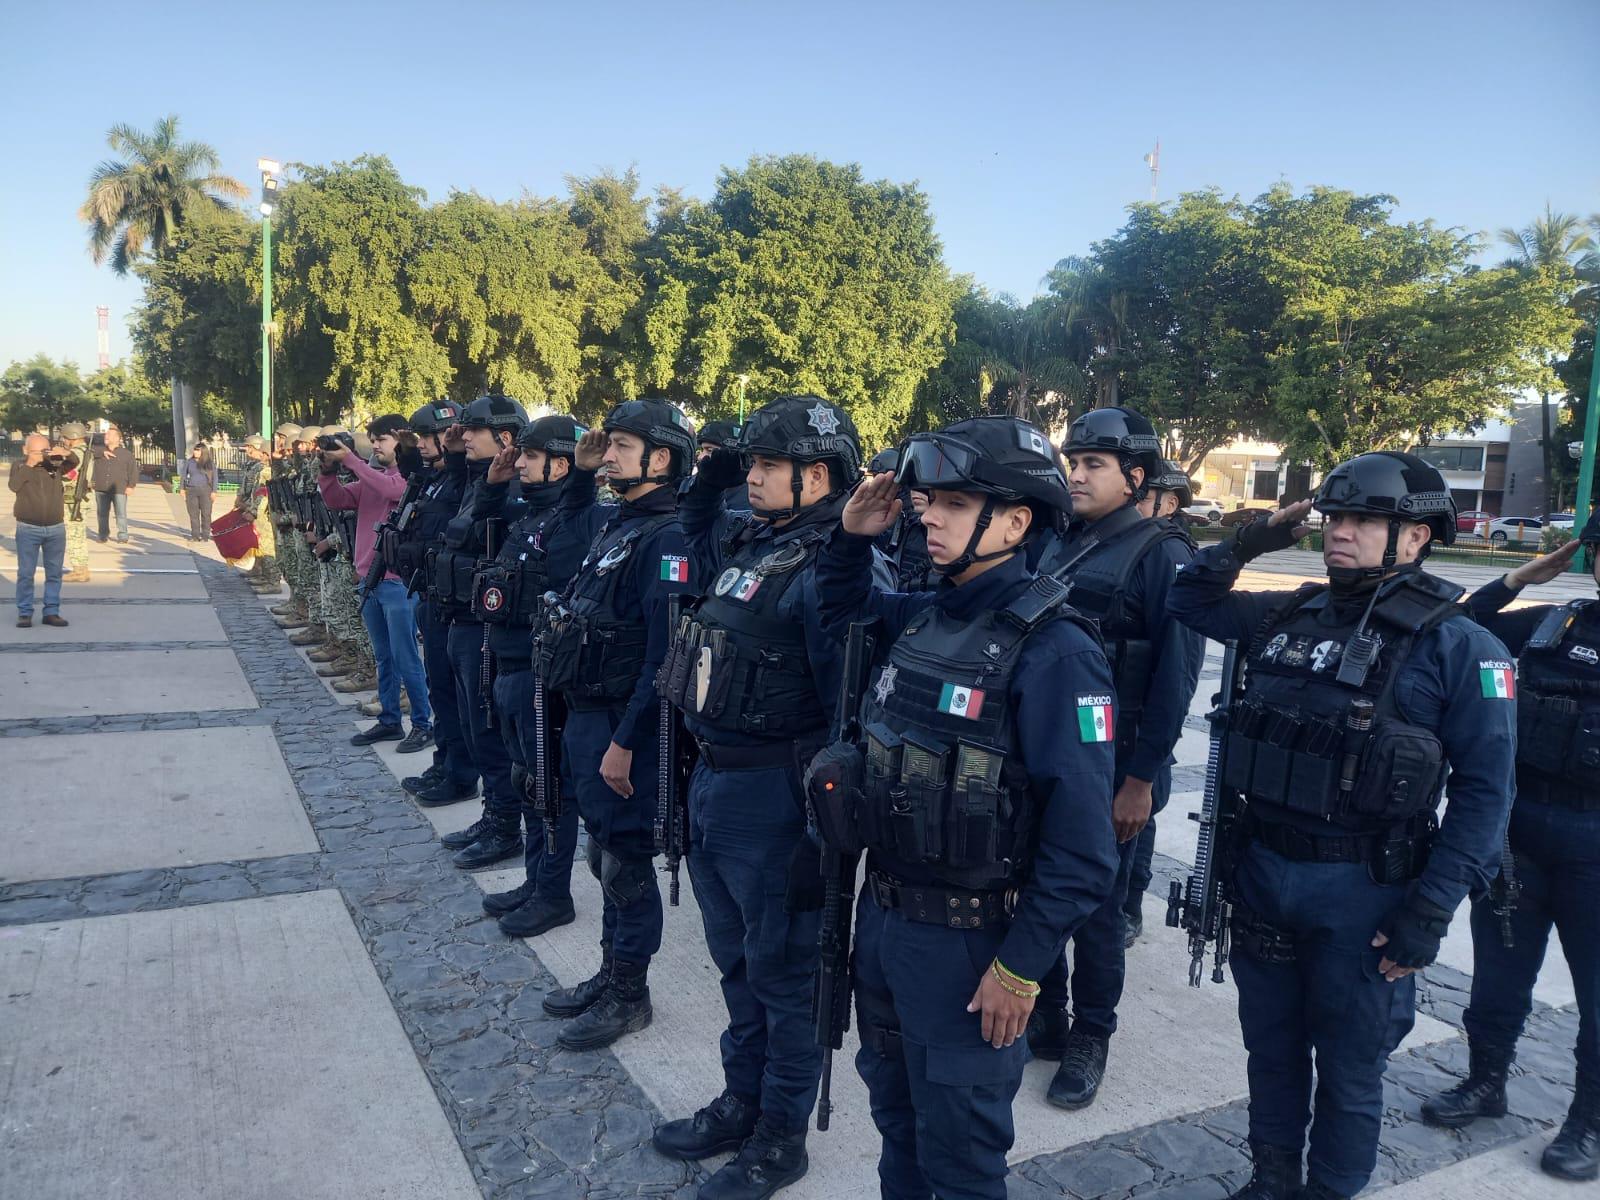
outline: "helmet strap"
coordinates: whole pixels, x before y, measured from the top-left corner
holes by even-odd
[[[991,523],[997,497],[986,494],[983,505],[965,550],[959,557],[947,564],[932,563],[933,570],[942,576],[955,576],[963,573],[975,564],[1006,558],[1016,553],[1018,547],[1010,547],[985,554],[978,553],[978,546],[984,533]]]

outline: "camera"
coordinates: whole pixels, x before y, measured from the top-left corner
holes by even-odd
[[[319,435],[316,440],[319,451],[330,451],[343,448],[355,453],[355,443],[352,435],[345,432],[341,432],[331,435]]]

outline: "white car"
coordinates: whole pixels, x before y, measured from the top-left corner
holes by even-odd
[[[1219,505],[1213,502],[1199,502],[1186,506],[1183,511],[1193,523],[1218,524],[1221,520],[1223,512]]]
[[[1488,539],[1492,544],[1503,545],[1508,543],[1537,545],[1542,538],[1545,521],[1538,517],[1529,516],[1525,517],[1500,517],[1488,522],[1486,533]],[[1571,527],[1569,521],[1567,528]]]

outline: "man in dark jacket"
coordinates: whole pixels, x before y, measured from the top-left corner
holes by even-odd
[[[79,465],[76,456],[63,448],[51,448],[47,437],[33,433],[24,442],[24,459],[9,472],[8,485],[16,495],[14,506],[18,568],[16,583],[17,625],[23,629],[32,625],[35,573],[42,550],[45,566],[44,625],[64,628],[69,623],[58,615],[66,541],[62,476]]]
[[[131,450],[123,446],[120,431],[113,427],[106,431],[104,447],[96,456],[93,472],[93,488],[96,494],[99,540],[102,544],[109,540],[109,518],[111,510],[115,509],[118,529],[117,542],[126,544],[129,540],[127,520],[127,495],[133,491],[138,481],[138,464]]]

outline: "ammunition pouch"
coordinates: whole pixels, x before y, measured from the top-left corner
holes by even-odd
[[[1232,906],[1230,921],[1232,949],[1235,954],[1241,953],[1265,965],[1285,965],[1294,963],[1297,959],[1294,941],[1289,934],[1268,923],[1257,914],[1235,900]]]
[[[533,667],[547,688],[579,701],[617,702],[631,697],[644,661],[646,633],[642,625],[602,620],[599,613],[577,613],[559,604],[548,607],[533,645]]]
[[[858,854],[864,848],[858,818],[862,810],[865,758],[859,747],[845,742],[833,742],[818,752],[806,769],[804,783],[818,832],[830,851],[848,856]]]
[[[1591,791],[1600,772],[1600,698],[1525,691],[1518,698],[1518,731],[1517,760],[1519,768],[1527,767],[1555,780],[1588,781]]]

